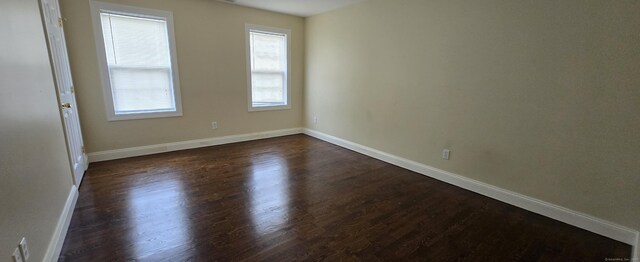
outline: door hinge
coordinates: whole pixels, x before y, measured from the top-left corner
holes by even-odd
[[[75,93],[75,90],[73,85],[70,86],[70,91],[71,93]]]
[[[58,18],[58,25],[59,27],[63,27],[63,25],[64,19],[62,18]]]
[[[81,150],[83,154],[86,153],[84,145],[82,147],[81,145]]]

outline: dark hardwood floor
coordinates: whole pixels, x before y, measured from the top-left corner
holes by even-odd
[[[630,258],[630,246],[421,175],[304,135],[283,137],[153,155],[91,164],[80,190],[80,194],[59,261],[281,261],[304,260],[392,261],[405,260],[440,261],[603,261],[607,258]]]

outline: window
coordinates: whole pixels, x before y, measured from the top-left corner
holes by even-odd
[[[246,25],[247,48],[249,111],[256,111],[282,109],[290,109],[289,68],[289,61],[290,53],[289,49],[290,37],[290,30],[265,27],[254,25]]]
[[[171,12],[146,9],[92,1],[92,11],[94,27],[108,117],[109,120],[121,120],[178,116],[182,116],[181,108],[178,75],[178,69],[176,61],[172,16]]]

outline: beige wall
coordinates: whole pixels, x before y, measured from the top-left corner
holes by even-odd
[[[183,108],[183,117],[108,122],[106,116],[88,0],[61,0],[62,12],[67,21],[65,25],[66,35],[86,148],[91,152],[230,135],[298,127],[302,126],[302,99],[304,55],[304,19],[296,17],[231,5],[211,0],[109,0],[109,2],[173,11]],[[291,68],[292,108],[287,110],[248,113],[245,37],[245,23],[292,29],[292,64]],[[219,128],[213,131],[210,124],[214,120],[218,121]]]
[[[580,0],[542,1],[370,0],[370,1],[307,19],[305,113],[306,125],[310,128],[432,166],[598,217],[640,230],[640,36],[640,1],[586,1]],[[442,148],[452,149],[450,162],[441,159]],[[318,126],[313,125],[313,116],[318,116]]]
[[[44,33],[37,0],[2,0],[0,4],[0,34],[3,39],[0,43],[0,124],[0,183],[0,261],[10,261],[12,253],[23,236],[27,238],[31,253],[30,261],[42,261],[67,198],[72,186],[72,178],[57,101]]]

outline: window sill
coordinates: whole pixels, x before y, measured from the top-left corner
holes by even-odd
[[[148,119],[159,118],[180,117],[182,116],[182,112],[172,111],[174,112],[164,112],[142,113],[123,114],[117,115],[109,115],[107,118],[109,122],[114,121],[135,120]]]
[[[281,105],[277,106],[264,106],[258,107],[250,106],[249,108],[249,112],[271,111],[280,110],[286,110],[291,109],[291,106],[289,105]]]

